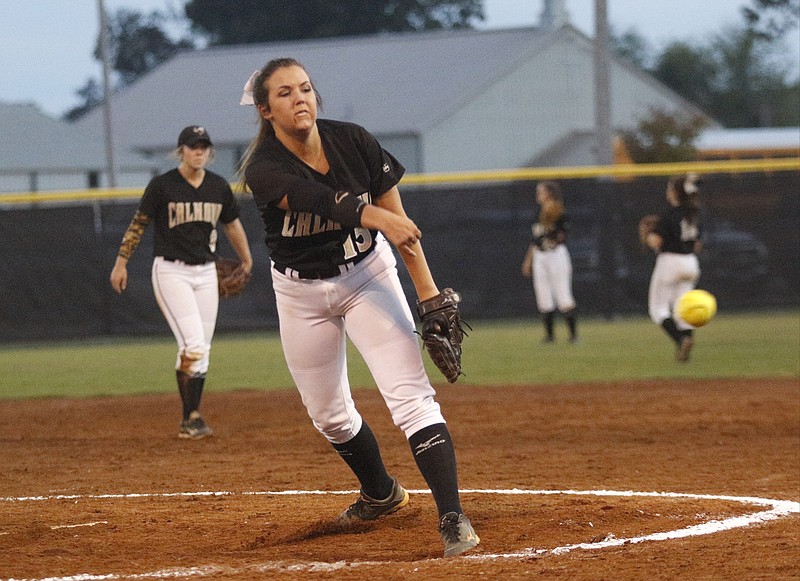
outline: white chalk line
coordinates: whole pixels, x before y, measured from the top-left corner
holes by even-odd
[[[50,527],[53,530],[63,529],[70,528],[75,528],[96,526],[102,524],[108,524],[108,521],[93,521],[95,522],[73,524],[69,525],[54,525]]]
[[[529,558],[534,556],[561,555],[577,550],[595,550],[653,541],[660,541],[706,535],[775,520],[800,512],[800,502],[753,497],[688,493],[592,490],[461,489],[461,494],[599,496],[604,497],[642,497],[730,501],[770,508],[758,512],[717,520],[712,520],[680,529],[627,538],[617,538],[610,535],[600,542],[567,545],[550,549],[528,548],[509,553],[465,555],[461,558],[476,561]],[[299,562],[272,561],[264,563],[235,568],[215,565],[185,568],[172,568],[137,574],[81,574],[63,577],[51,577],[35,579],[8,579],[4,581],[114,581],[120,579],[161,579],[266,573],[271,571],[330,572],[345,568],[384,565],[388,563],[377,561]],[[215,492],[141,493],[81,495],[53,495],[22,497],[0,497],[0,502],[25,502],[30,501],[196,497],[235,496],[351,495],[359,492],[352,491],[289,490],[291,491]],[[408,490],[408,493],[430,494],[430,490]],[[93,526],[107,521],[99,521],[76,526]]]

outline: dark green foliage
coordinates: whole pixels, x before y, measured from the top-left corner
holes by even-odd
[[[694,146],[694,142],[702,130],[707,124],[702,117],[671,113],[661,110],[651,110],[647,118],[641,120],[635,131],[627,131],[622,133],[626,147],[635,163],[657,163],[690,161],[696,159],[696,150]]]
[[[800,0],[752,0],[753,6],[746,6],[741,9],[749,29],[763,38],[770,40],[780,38],[792,29],[797,27],[800,20]]]
[[[353,36],[378,33],[438,29],[471,28],[473,23],[484,18],[481,0],[349,0],[345,2],[338,0],[191,0],[186,4],[185,12],[195,32],[207,37],[212,45],[229,45],[342,36]]]
[[[109,21],[109,30],[111,58],[111,67],[119,76],[120,86],[126,86],[158,65],[175,55],[178,51],[194,47],[189,39],[173,41],[163,30],[164,17],[155,11],[146,17],[139,12],[121,9]],[[95,51],[95,57],[100,58],[99,45]]]

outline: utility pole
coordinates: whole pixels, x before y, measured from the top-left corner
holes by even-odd
[[[595,135],[595,161],[597,165],[606,166],[613,164],[613,135],[611,123],[610,82],[609,66],[610,62],[607,13],[607,0],[595,0],[595,34],[593,55],[594,59]],[[602,283],[598,298],[604,315],[608,320],[614,316],[616,309],[614,292],[615,284],[614,259],[614,250],[612,242],[617,235],[614,224],[617,204],[612,179],[608,176],[601,176],[597,179],[595,200],[597,204],[597,214],[601,227],[602,235],[599,243],[600,267]]]
[[[98,0],[98,5],[100,25],[100,53],[102,62],[103,80],[103,112],[105,143],[106,161],[106,169],[109,187],[115,188],[117,184],[114,154],[112,122],[111,99],[111,93],[109,77],[109,67],[108,60],[109,56],[108,33],[108,26],[106,13],[103,0]]]
[[[607,14],[607,0],[595,0],[595,33],[593,57],[594,63],[595,113],[595,157],[597,165],[611,165],[613,161],[613,136],[611,124],[610,82],[609,65],[610,61],[609,50],[609,38]]]

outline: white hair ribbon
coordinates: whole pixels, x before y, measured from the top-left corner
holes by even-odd
[[[248,105],[252,106],[255,105],[253,94],[254,90],[254,86],[256,77],[260,74],[261,70],[255,70],[249,78],[244,86],[242,96],[240,100],[240,105]]]

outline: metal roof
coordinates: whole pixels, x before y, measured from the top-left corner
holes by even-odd
[[[768,150],[772,149],[781,150],[800,149],[800,127],[780,127],[778,128],[750,128],[728,129],[711,129],[704,131],[699,135],[695,145],[699,151],[717,150]]]
[[[378,134],[411,134],[421,132],[446,117],[471,97],[526,60],[549,34],[532,27],[483,31],[443,31],[390,34],[235,46],[182,52],[112,97],[115,133],[122,132],[119,142],[145,149],[162,148],[176,137],[181,128],[196,122],[207,127],[216,145],[247,142],[255,135],[258,121],[255,108],[239,105],[243,86],[251,74],[273,58],[292,57],[302,62],[323,98],[324,106],[320,116],[358,122]],[[75,123],[97,132],[102,126],[102,111],[93,110]],[[131,118],[125,111],[147,111],[148,115]]]
[[[0,172],[8,174],[33,171],[50,172],[104,171],[106,167],[105,145],[99,140],[71,124],[50,117],[33,104],[25,103],[0,103]],[[117,155],[117,165],[131,169],[148,169],[155,165],[138,155],[122,152]]]

